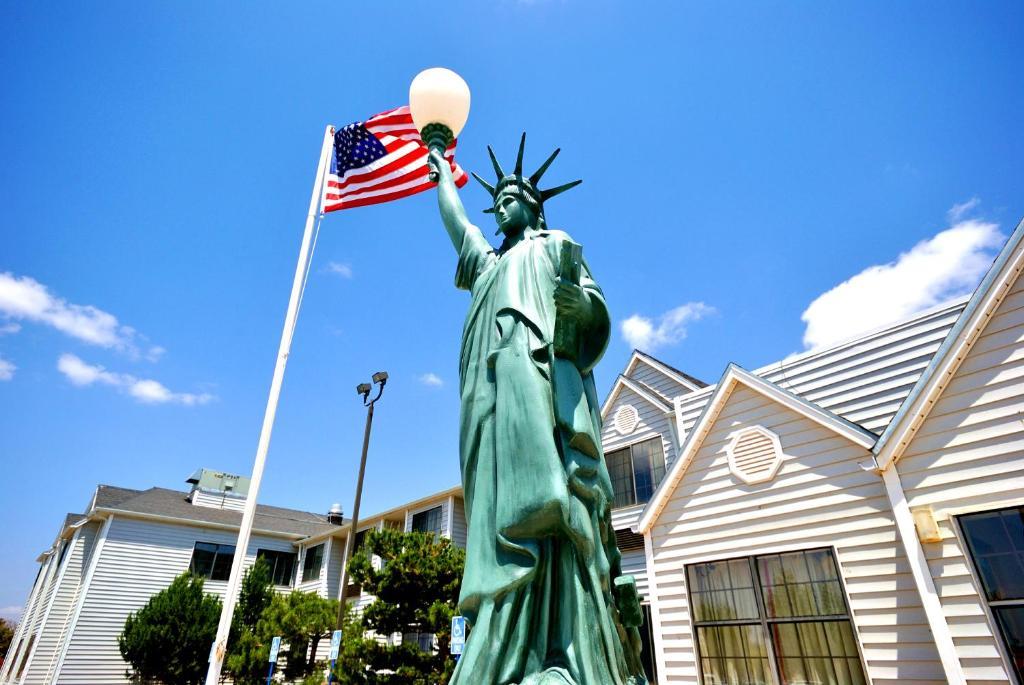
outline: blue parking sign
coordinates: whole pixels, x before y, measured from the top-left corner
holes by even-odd
[[[339,654],[342,634],[342,630],[335,630],[332,635],[329,659],[336,660]]]
[[[466,621],[464,616],[455,616],[452,618],[451,635],[451,648],[450,650],[452,655],[462,655],[466,639]]]
[[[270,663],[274,663],[277,661],[282,639],[281,636],[273,636],[268,660]]]

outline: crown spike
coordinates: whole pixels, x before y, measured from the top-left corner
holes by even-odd
[[[526,134],[524,131],[522,135],[517,157],[514,175],[522,177],[524,151],[525,145]]]
[[[497,160],[492,148],[488,144],[487,148],[490,158],[498,179],[500,181],[505,175],[498,161]]]
[[[472,176],[485,188],[493,198],[495,194],[495,187],[488,183],[478,175],[474,172],[471,172]]]
[[[529,180],[535,187],[545,172],[560,152],[560,148],[557,148],[541,166],[531,175]]]
[[[582,179],[581,179],[553,188],[540,191],[542,201],[546,201],[551,198],[564,192],[582,183]]]
[[[491,214],[495,213],[495,209],[492,207],[486,209],[485,210],[484,208],[483,213]]]

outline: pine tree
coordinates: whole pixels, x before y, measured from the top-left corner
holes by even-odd
[[[421,649],[417,640],[404,640],[398,645],[386,645],[374,640],[359,640],[355,635],[350,638],[358,643],[369,669],[366,682],[383,685],[422,685],[449,682],[455,663],[449,652],[451,619],[455,615],[466,553],[448,540],[429,533],[407,533],[386,529],[370,532],[361,551],[354,556],[348,568],[353,581],[377,599],[363,610],[362,620],[364,626],[378,635],[388,636],[395,633],[433,636],[438,649]],[[338,669],[339,680],[347,685],[365,681],[348,679],[349,675]],[[377,555],[383,562],[380,569],[373,568],[369,555]]]
[[[301,680],[313,674],[322,666],[315,661],[317,649],[321,641],[328,639],[334,628],[339,601],[324,598],[314,593],[294,591],[287,596],[275,595],[272,602],[263,614],[260,629],[264,635],[280,635],[282,639],[281,655],[287,659],[282,673],[286,681]]]
[[[225,663],[225,669],[235,683],[243,684],[263,682],[267,671],[271,637],[261,623],[265,611],[271,604],[275,595],[269,565],[265,559],[257,558],[255,564],[248,569],[243,578],[237,606],[233,618],[228,645],[228,653]]]
[[[220,599],[203,593],[203,579],[187,573],[177,576],[169,587],[152,596],[144,607],[128,616],[118,642],[122,658],[132,666],[125,677],[144,682],[157,682],[169,685],[197,685],[205,679],[210,648],[215,638],[221,607]]]

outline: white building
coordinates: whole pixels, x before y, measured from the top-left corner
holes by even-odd
[[[1020,683],[1024,669],[1024,343],[1024,223],[1016,230],[973,297],[836,347],[786,360],[751,373],[730,364],[716,385],[667,395],[634,376],[622,380],[609,402],[609,430],[617,430],[620,412],[626,433],[638,415],[636,442],[656,433],[668,438],[666,475],[640,515],[636,528],[644,537],[658,666],[661,683]]]
[[[225,592],[248,483],[246,478],[202,469],[189,479],[190,493],[157,488],[139,491],[100,484],[84,514],[68,514],[52,547],[39,556],[40,569],[0,674],[0,683],[25,685],[51,683],[91,685],[128,682],[116,640],[128,615],[142,607],[153,594],[167,587],[176,576],[189,569],[206,578],[205,590],[220,597]],[[337,598],[349,522],[333,516],[259,505],[245,559],[246,568],[262,555],[271,563],[273,581],[279,591],[299,590]],[[388,525],[410,530],[426,530],[464,542],[466,536],[460,488],[454,488],[363,520],[359,531]],[[348,593],[362,605],[371,600],[358,591]]]
[[[603,442],[615,493],[613,519],[625,571],[635,574],[649,620],[644,638],[660,684],[672,683],[875,683],[1024,684],[1024,284],[1024,223],[1013,234],[975,294],[827,349],[810,352],[750,372],[730,364],[716,384],[709,386],[642,352],[634,352],[604,403]],[[115,637],[126,616],[196,559],[197,542],[232,545],[239,515],[208,505],[233,501],[216,488],[213,496],[177,493],[173,513],[132,512],[124,490],[100,488],[87,515],[69,517],[55,546],[41,557],[42,566],[0,682],[124,683]],[[265,549],[292,555],[296,587],[336,597],[347,525],[330,525],[319,515],[266,508],[246,559]],[[459,487],[367,519],[360,527],[430,528],[464,545],[466,527]],[[230,521],[183,515],[181,508],[233,517]],[[272,511],[298,518],[282,531],[275,527]]]

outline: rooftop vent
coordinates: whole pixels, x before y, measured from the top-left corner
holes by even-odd
[[[189,498],[193,505],[225,509],[243,510],[250,483],[250,478],[204,468],[194,473],[185,481],[192,486]]]
[[[342,505],[339,503],[333,503],[329,511],[327,516],[329,524],[338,525],[342,525],[344,521]]]

